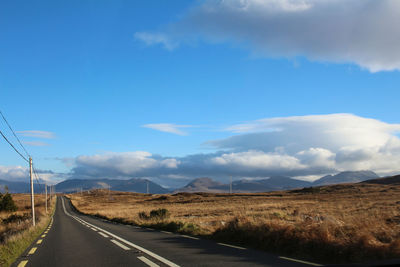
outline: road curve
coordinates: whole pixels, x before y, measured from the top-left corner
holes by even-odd
[[[58,197],[56,209],[52,222],[43,234],[23,254],[12,266],[39,266],[43,267],[50,266],[146,266],[154,267],[161,266],[177,267],[182,266],[296,266],[321,266],[318,264],[281,257],[263,252],[195,238],[189,236],[125,225],[117,224],[76,213],[73,209],[69,200],[63,197]]]

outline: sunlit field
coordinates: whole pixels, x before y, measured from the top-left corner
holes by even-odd
[[[107,218],[119,222],[153,227],[220,240],[237,244],[323,262],[351,262],[375,260],[400,257],[400,185],[347,184],[276,192],[249,194],[180,193],[171,195],[153,195],[99,190],[69,195],[74,206],[81,212]]]
[[[2,243],[10,237],[28,228],[32,225],[31,210],[30,194],[12,194],[12,197],[15,203],[18,208],[18,210],[14,212],[0,212],[0,243]],[[45,195],[35,195],[35,202],[36,222],[40,222],[44,218],[45,212]],[[50,212],[50,206],[49,209]]]

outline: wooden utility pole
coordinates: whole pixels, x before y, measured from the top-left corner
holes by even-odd
[[[45,184],[45,206],[46,214],[48,213],[47,204],[48,206],[47,201],[47,184]]]
[[[232,176],[230,176],[230,194],[232,194]]]
[[[30,177],[31,195],[31,202],[32,220],[33,226],[35,226],[35,215],[34,198],[34,194],[33,177],[33,173],[32,158],[30,157],[29,156],[30,173]]]

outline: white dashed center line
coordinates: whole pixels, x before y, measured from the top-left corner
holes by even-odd
[[[99,234],[106,238],[110,237],[109,236],[101,232],[98,232]]]
[[[160,266],[156,264],[145,257],[144,256],[141,256],[137,258],[142,261],[146,264],[151,267],[158,267]]]
[[[305,264],[313,266],[323,266],[323,265],[315,263],[304,261],[296,259],[286,257],[280,256],[279,258],[287,260],[296,262]]]
[[[118,246],[125,250],[130,250],[130,248],[117,241],[113,239],[110,241],[112,242]]]
[[[241,247],[228,244],[222,243],[217,243],[220,245],[229,247],[243,250],[246,250],[246,248]]]
[[[199,238],[194,237],[186,235],[182,235],[183,237],[192,239],[197,240],[199,240]]]

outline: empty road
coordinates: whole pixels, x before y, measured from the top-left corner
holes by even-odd
[[[42,267],[51,266],[155,266],[168,266],[172,267],[183,266],[289,266],[319,266],[317,264],[289,259],[262,252],[187,236],[137,227],[112,223],[74,212],[69,200],[63,197],[58,197],[56,209],[52,222],[43,234],[24,253],[12,266],[38,266]]]

